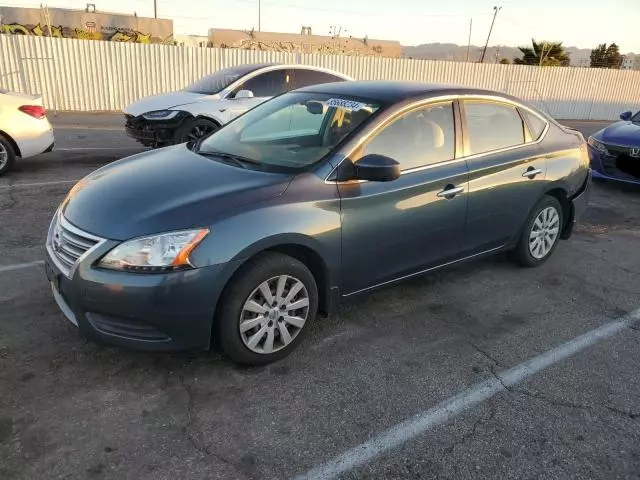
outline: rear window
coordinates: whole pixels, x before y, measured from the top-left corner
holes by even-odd
[[[259,65],[244,65],[240,66],[220,70],[210,75],[208,75],[191,84],[183,89],[188,92],[210,95],[220,92],[236,80],[262,67]]]
[[[477,101],[464,101],[464,108],[467,119],[467,125],[471,154],[483,153],[523,144],[525,140],[524,135],[523,121],[515,107],[510,105],[491,102]]]
[[[538,140],[542,134],[546,126],[546,122],[545,122],[539,117],[526,110],[522,109],[520,111],[526,122],[528,126],[529,130],[531,134],[532,140]]]

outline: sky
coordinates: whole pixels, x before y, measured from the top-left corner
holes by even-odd
[[[314,34],[328,35],[333,25],[340,28],[343,35],[400,41],[404,46],[438,42],[466,45],[469,37],[469,24],[472,19],[471,44],[484,45],[496,5],[500,7],[489,45],[519,46],[529,44],[531,39],[563,42],[566,47],[594,48],[600,43],[617,42],[622,53],[633,52],[640,53],[640,0],[449,0],[445,1],[405,0],[282,0],[261,0],[261,31],[299,33],[302,25],[311,26]],[[258,0],[158,0],[158,17],[174,19],[174,34],[206,35],[209,28],[258,29]],[[153,16],[153,0],[90,0],[98,10],[125,13],[137,12],[138,16]],[[51,7],[84,9],[87,0],[50,0],[43,3]],[[41,2],[32,0],[0,0],[0,5],[38,7]]]

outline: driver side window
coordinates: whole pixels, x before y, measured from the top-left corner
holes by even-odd
[[[247,80],[240,86],[236,88],[234,94],[241,90],[249,90],[253,92],[254,97],[271,97],[276,96],[287,91],[287,85],[289,78],[286,70],[276,70],[263,73]]]
[[[400,164],[403,171],[455,159],[455,133],[453,107],[453,102],[446,102],[417,109],[409,112],[396,119],[389,124],[364,146],[360,156],[371,154],[383,155],[392,158]]]

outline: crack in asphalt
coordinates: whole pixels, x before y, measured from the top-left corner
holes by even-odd
[[[492,356],[486,351],[482,349],[473,342],[468,342],[473,348],[486,358],[492,363],[489,367],[490,372],[500,383],[505,390],[512,393],[513,389],[511,387],[505,384],[502,378],[496,370],[496,367],[500,366],[500,363]]]
[[[211,450],[203,441],[196,438],[192,430],[194,429],[194,418],[193,414],[195,405],[195,393],[192,387],[186,380],[183,374],[179,374],[178,377],[180,384],[187,396],[186,409],[187,422],[182,426],[182,430],[192,447],[198,452],[203,455],[212,457],[228,466],[243,477],[236,477],[239,478],[249,478],[246,473],[241,470],[229,460]]]
[[[529,397],[537,399],[555,406],[591,411],[599,409],[605,409],[633,420],[640,419],[640,413],[633,412],[616,408],[609,405],[587,405],[575,403],[576,402],[562,400],[543,395],[537,392],[535,393],[525,389],[518,389],[513,392]]]
[[[181,385],[187,396],[186,412],[187,422],[183,425],[182,429],[193,448],[202,454],[208,455],[212,455],[212,453],[206,445],[196,440],[192,432],[194,426],[193,415],[192,416],[195,403],[195,395],[190,385],[186,381],[184,375],[179,374],[178,378]]]
[[[495,416],[495,409],[491,408],[488,415],[484,419],[482,415],[478,417],[469,431],[463,435],[449,446],[444,449],[445,454],[451,454],[457,447],[462,446],[469,440],[476,436],[478,432],[478,427],[487,423],[491,421]]]
[[[499,362],[487,352],[472,342],[468,342],[474,349],[491,362],[489,366],[489,371],[500,383],[505,390],[511,394],[517,394],[540,400],[555,406],[592,411],[599,408],[603,408],[610,411],[627,417],[633,420],[640,419],[640,412],[634,412],[623,410],[607,405],[585,405],[563,400],[553,398],[539,393],[535,393],[523,388],[513,388],[505,384],[502,378],[495,368],[499,366]],[[640,324],[635,324],[629,327],[630,329],[640,331]],[[475,422],[471,433],[475,436],[475,431],[477,427],[478,421]]]
[[[620,409],[606,405],[605,408],[611,411],[628,417],[634,420],[639,419],[640,419],[640,412],[636,413],[637,412],[632,412],[625,410]]]
[[[618,264],[598,255],[593,253],[594,252],[589,252],[589,255],[593,257],[610,265],[620,269],[628,273],[633,275],[640,276],[640,272],[638,272]]]

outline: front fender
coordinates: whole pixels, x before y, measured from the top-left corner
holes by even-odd
[[[202,266],[229,263],[240,264],[262,251],[276,247],[293,245],[307,248],[319,256],[327,268],[331,285],[338,285],[337,274],[340,270],[341,258],[341,231],[340,200],[335,185],[326,184],[314,174],[305,174],[296,178],[289,186],[284,194],[258,205],[254,204],[244,206],[233,212],[227,212],[227,216],[211,225],[209,234],[192,254],[191,261],[196,266]]]

